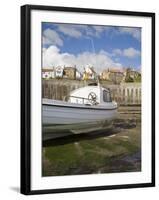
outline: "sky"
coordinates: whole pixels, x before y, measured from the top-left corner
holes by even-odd
[[[96,25],[65,24],[63,24],[42,22],[42,51],[43,59],[42,64],[43,68],[51,68],[54,66],[64,65],[67,66],[76,66],[78,70],[82,72],[85,66],[89,65],[93,66],[95,70],[99,73],[108,68],[118,68],[122,69],[124,68],[131,67],[140,72],[141,66],[141,28],[133,27],[106,26]]]

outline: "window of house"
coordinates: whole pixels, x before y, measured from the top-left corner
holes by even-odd
[[[106,102],[111,102],[112,100],[111,101],[111,96],[110,92],[109,92],[105,90],[103,92],[103,101]]]

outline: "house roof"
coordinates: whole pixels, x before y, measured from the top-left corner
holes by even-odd
[[[108,68],[104,70],[103,69],[102,73],[112,72],[113,73],[123,73],[125,71],[123,69],[119,68]]]
[[[75,67],[67,66],[69,67],[64,67],[64,71],[66,68],[67,70],[72,69],[73,69],[74,71]]]
[[[53,69],[47,68],[42,68],[42,72],[53,72]]]

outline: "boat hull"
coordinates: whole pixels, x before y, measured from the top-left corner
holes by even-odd
[[[99,121],[86,123],[68,124],[61,124],[47,125],[43,125],[43,141],[45,140],[54,139],[56,138],[68,136],[74,134],[81,134],[86,133],[84,134],[98,132],[102,130],[103,131],[105,131],[111,128],[112,128],[113,120],[107,120],[105,121]]]
[[[102,130],[110,127],[114,118],[116,117],[117,113],[117,106],[113,106],[113,104],[109,105],[109,108],[105,108],[107,107],[101,105],[99,106],[82,105],[62,102],[63,101],[47,100],[43,101],[42,110],[42,122],[43,136],[43,140],[54,139],[54,138],[66,136],[71,134],[75,134],[88,133],[90,132]]]
[[[97,108],[73,107],[57,105],[45,105],[45,103],[42,107],[42,116],[43,124],[45,125],[64,124],[70,124],[87,123],[91,122],[104,121],[111,120],[115,118],[117,113],[117,109],[101,109]]]

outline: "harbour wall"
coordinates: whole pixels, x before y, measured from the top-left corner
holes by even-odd
[[[47,79],[49,80],[43,79],[42,82],[42,97],[45,98],[60,100],[63,100],[69,93],[75,89],[88,85],[91,81],[76,80],[60,79]],[[118,85],[115,85],[109,82],[105,81],[101,81],[101,85],[104,87],[109,88],[111,92],[112,99],[116,101],[119,105],[141,105],[141,83],[131,82],[133,83],[122,83]]]

